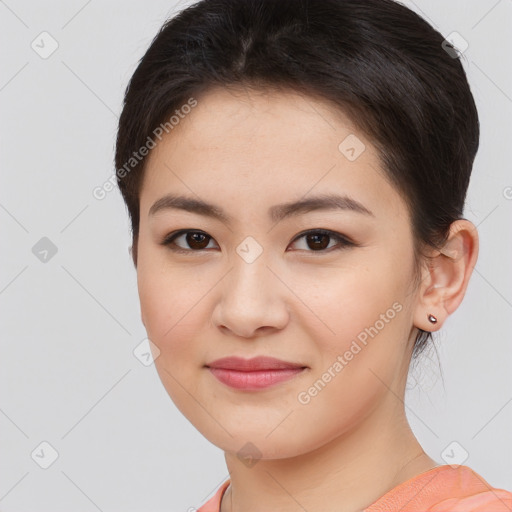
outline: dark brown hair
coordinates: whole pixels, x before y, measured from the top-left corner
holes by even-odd
[[[115,161],[118,184],[131,218],[134,262],[136,266],[139,225],[139,198],[146,157],[136,159],[132,156],[154,138],[159,126],[170,125],[169,118],[184,105],[213,86],[229,87],[233,86],[287,89],[326,100],[341,110],[375,145],[387,177],[406,202],[410,212],[415,244],[416,286],[418,282],[423,247],[441,248],[446,239],[452,222],[463,217],[463,211],[473,163],[479,145],[479,126],[477,110],[458,54],[431,25],[411,10],[393,0],[202,0],[183,10],[165,22],[140,61],[127,87],[118,129]],[[414,345],[414,356],[419,355],[432,334],[420,329]]]

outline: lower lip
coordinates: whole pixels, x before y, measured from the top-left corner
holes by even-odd
[[[255,390],[267,388],[279,383],[290,379],[302,372],[306,368],[297,368],[278,370],[244,371],[240,371],[209,367],[210,372],[220,381],[233,388],[248,390]]]

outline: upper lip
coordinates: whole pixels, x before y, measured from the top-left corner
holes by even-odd
[[[208,367],[244,371],[271,370],[280,370],[298,368],[304,368],[305,366],[299,363],[289,362],[266,356],[261,356],[250,359],[246,359],[238,357],[227,357],[216,360],[206,365]]]

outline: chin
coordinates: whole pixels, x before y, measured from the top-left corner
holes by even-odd
[[[260,425],[250,429],[240,429],[236,430],[226,427],[232,437],[223,429],[217,426],[214,431],[207,429],[198,429],[205,438],[225,452],[240,459],[250,467],[251,461],[286,459],[301,455],[313,450],[317,447],[310,443],[311,439],[306,435],[302,437],[292,436],[287,431],[277,432],[273,426]],[[323,443],[319,442],[318,447]]]

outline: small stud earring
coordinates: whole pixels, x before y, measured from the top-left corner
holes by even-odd
[[[432,323],[434,324],[437,323],[437,318],[431,314],[428,315],[428,320]]]

